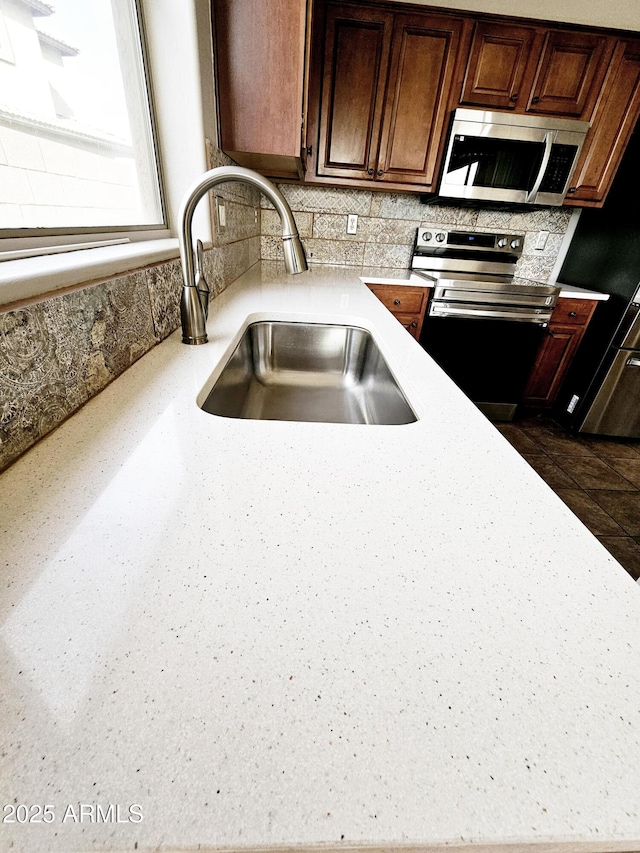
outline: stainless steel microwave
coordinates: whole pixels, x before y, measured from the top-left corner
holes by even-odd
[[[571,177],[590,124],[582,121],[484,111],[475,109],[459,109],[454,112],[438,195],[445,197],[471,200],[544,205],[561,205],[568,190]]]

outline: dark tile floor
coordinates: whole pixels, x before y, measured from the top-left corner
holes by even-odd
[[[635,579],[640,578],[640,440],[629,440],[573,435],[546,416],[529,416],[509,423],[495,423],[496,427]]]

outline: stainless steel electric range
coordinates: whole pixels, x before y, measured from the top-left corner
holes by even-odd
[[[458,385],[489,418],[496,420],[511,420],[521,400],[529,374],[559,294],[559,287],[515,276],[516,266],[522,253],[524,236],[520,234],[450,231],[420,228],[417,232],[412,260],[412,270],[432,283],[433,289],[420,340],[422,345]]]

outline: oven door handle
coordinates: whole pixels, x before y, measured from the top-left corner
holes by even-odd
[[[542,316],[526,311],[521,312],[515,311],[511,312],[505,311],[501,311],[492,307],[483,308],[459,307],[447,305],[441,306],[436,303],[432,303],[429,313],[430,316],[441,317],[457,317],[471,319],[491,319],[533,323],[545,327],[549,324],[549,316]]]
[[[552,151],[552,145],[556,135],[556,131],[550,131],[545,133],[544,142],[545,148],[538,175],[531,190],[526,197],[525,202],[528,203],[532,202],[535,198],[538,192],[546,171]]]

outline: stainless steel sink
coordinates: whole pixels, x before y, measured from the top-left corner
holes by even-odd
[[[364,424],[409,424],[417,419],[369,331],[355,326],[269,321],[250,324],[201,407],[206,412],[223,417],[252,419]]]

